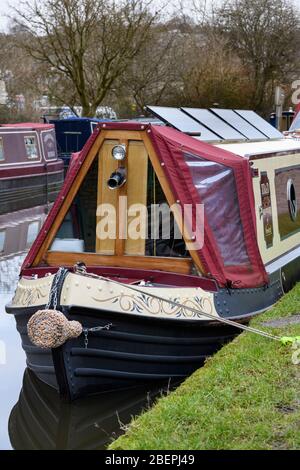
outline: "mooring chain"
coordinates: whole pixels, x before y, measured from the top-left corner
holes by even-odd
[[[64,267],[60,267],[56,274],[51,287],[49,295],[49,300],[45,308],[48,309],[51,307],[55,310],[57,309],[58,301],[58,288],[60,283],[63,279],[65,276],[67,271]]]
[[[69,320],[64,313],[58,310],[59,306],[59,296],[63,282],[69,272],[66,268],[60,267],[53,279],[49,295],[49,300],[44,309],[39,310],[34,314],[30,318],[27,325],[27,331],[30,341],[38,347],[48,349],[57,348],[61,346],[68,340],[77,338],[83,334],[85,348],[88,348],[88,336],[90,332],[96,332],[102,330],[108,330],[112,327],[111,323],[101,326],[86,328],[78,321],[74,320]]]
[[[88,336],[90,332],[95,332],[103,330],[111,330],[109,329],[113,326],[112,323],[109,323],[108,325],[88,328],[83,328],[84,340],[85,350],[86,348],[87,350],[89,341]]]

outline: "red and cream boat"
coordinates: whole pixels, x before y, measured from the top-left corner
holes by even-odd
[[[203,364],[204,360],[237,333],[233,326],[221,323],[223,318],[243,322],[273,305],[300,277],[300,211],[300,143],[284,139],[280,134],[271,139],[265,135],[256,140],[245,137],[228,141],[220,137],[221,130],[212,137],[203,131],[203,137],[189,136],[171,127],[122,122],[100,124],[81,152],[73,158],[65,183],[38,237],[24,263],[16,293],[6,312],[15,315],[29,367],[40,379],[58,389],[63,396],[72,399],[85,394],[135,385],[141,382],[184,377]],[[167,237],[161,229],[166,217],[165,212],[157,219],[142,209],[151,207],[171,207],[169,230]],[[67,321],[64,325],[54,318],[58,310]],[[112,219],[107,218],[108,208],[112,208],[116,217]],[[44,345],[41,324],[47,330]],[[67,320],[77,322],[69,328]],[[112,230],[114,237],[103,236]],[[39,309],[42,316],[32,317]],[[63,340],[57,339],[64,328]]]

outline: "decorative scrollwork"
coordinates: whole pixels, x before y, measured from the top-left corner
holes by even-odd
[[[211,300],[207,297],[195,297],[182,301],[178,298],[174,298],[170,299],[170,302],[143,294],[138,295],[122,293],[119,295],[108,298],[104,298],[92,297],[94,301],[101,303],[111,302],[113,304],[118,304],[121,310],[127,313],[149,313],[153,315],[162,315],[192,318],[200,318],[203,311],[212,315],[213,311]],[[198,310],[194,312],[189,309],[184,308],[184,306]],[[171,302],[180,303],[180,307],[171,303]]]
[[[26,287],[19,285],[17,289],[14,297],[12,303],[16,305],[20,305],[26,307],[37,304],[42,305],[47,303],[47,299],[49,294],[49,286]]]

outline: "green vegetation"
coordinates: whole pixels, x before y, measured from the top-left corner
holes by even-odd
[[[292,363],[292,354],[296,352],[290,345],[284,346],[279,342],[246,332],[242,334],[207,361],[206,365],[191,376],[176,390],[165,397],[160,398],[153,408],[132,421],[126,433],[110,445],[110,450],[125,449],[129,450],[152,449],[176,450],[182,449],[300,449],[300,396],[299,392],[300,364],[296,365]],[[294,315],[300,311],[300,283],[270,311],[253,320],[252,325],[280,336],[295,336],[300,334],[300,323],[274,327],[266,327],[263,322]]]

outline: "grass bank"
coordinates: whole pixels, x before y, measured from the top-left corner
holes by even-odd
[[[292,364],[292,346],[284,346],[280,343],[251,333],[243,333],[231,343],[227,345],[189,378],[177,389],[165,397],[159,399],[151,410],[147,411],[131,422],[126,433],[111,444],[109,449],[114,450],[125,449],[130,450],[153,449],[159,450],[232,449],[300,449],[300,365]],[[262,326],[263,322],[287,317],[300,313],[300,283],[270,311],[251,321],[252,326],[259,327],[279,336],[300,336],[300,323],[270,327]]]

